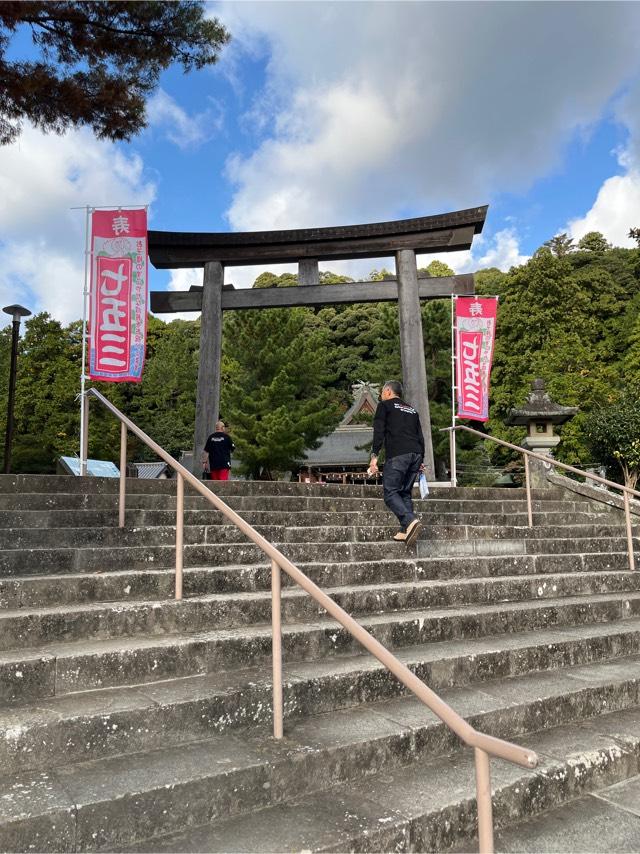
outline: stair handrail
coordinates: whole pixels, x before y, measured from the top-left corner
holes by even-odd
[[[212,504],[271,559],[273,692],[274,738],[283,738],[282,634],[281,629],[281,569],[285,572],[341,625],[368,651],[466,744],[474,749],[478,821],[479,849],[482,854],[493,854],[493,827],[490,770],[490,756],[501,758],[528,769],[536,768],[538,761],[536,753],[513,743],[478,731],[453,709],[286,557],[192,473],[177,461],[96,389],[92,387],[86,391],[87,403],[84,409],[85,425],[84,436],[88,438],[89,414],[89,396],[94,397],[121,421],[119,512],[119,526],[124,528],[126,491],[126,456],[127,430],[131,431],[177,473],[176,542],[176,599],[182,599],[182,565],[184,490],[185,481]]]
[[[480,438],[508,448],[523,454],[525,466],[525,483],[527,499],[528,523],[529,528],[533,528],[533,518],[529,463],[530,458],[541,461],[548,467],[557,467],[579,475],[589,480],[595,481],[608,487],[619,490],[623,493],[629,569],[635,571],[635,560],[630,505],[630,496],[640,498],[640,492],[623,484],[618,483],[561,462],[550,456],[534,452],[520,446],[510,443],[464,425],[456,425],[440,429],[440,432],[449,432],[451,436],[455,437],[455,431],[463,430]]]

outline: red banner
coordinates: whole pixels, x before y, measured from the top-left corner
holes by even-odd
[[[127,210],[93,211],[91,227],[90,348],[89,375],[91,379],[110,382],[141,382],[146,344],[148,263],[147,256],[147,218],[145,209]]]
[[[457,297],[455,301],[456,306],[455,317],[456,380],[457,388],[457,417],[482,421],[488,421],[489,383],[494,345],[498,300],[494,298]]]

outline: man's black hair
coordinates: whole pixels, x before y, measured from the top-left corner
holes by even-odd
[[[385,382],[383,388],[386,387],[390,389],[394,395],[400,398],[403,398],[403,385],[398,381],[392,380]]]

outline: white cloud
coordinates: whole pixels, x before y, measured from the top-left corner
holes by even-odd
[[[473,260],[473,269],[485,269],[491,267],[495,267],[506,272],[513,266],[518,266],[527,262],[530,256],[521,254],[518,235],[513,227],[497,232],[494,236],[491,244],[482,255]],[[478,248],[482,251],[483,243]]]
[[[628,130],[628,140],[624,148],[618,152],[618,161],[623,174],[611,176],[604,181],[589,211],[583,216],[571,220],[565,230],[577,241],[589,231],[600,231],[614,246],[631,247],[636,245],[635,241],[627,236],[631,227],[640,227],[640,83],[632,87],[619,102],[616,109],[616,117]]]
[[[628,237],[629,229],[640,225],[640,172],[631,169],[626,175],[614,176],[605,181],[599,191],[593,206],[584,217],[570,221],[567,227],[567,233],[577,241],[589,231],[600,231],[614,246],[631,247],[636,245],[635,241]]]
[[[573,136],[599,120],[607,103],[639,68],[638,40],[640,12],[636,4],[595,3],[271,3],[222,3],[216,11],[234,34],[233,51],[268,52],[268,81],[251,113],[257,117],[264,102],[262,141],[252,154],[231,158],[227,169],[236,191],[227,216],[234,229],[284,228],[379,220],[483,204],[497,191],[523,191],[538,178],[561,166],[564,147]]]
[[[84,278],[85,224],[84,211],[70,208],[89,204],[95,206],[143,204],[153,202],[156,187],[145,179],[143,162],[136,154],[126,155],[112,143],[97,141],[88,130],[69,131],[64,136],[46,135],[31,127],[25,127],[24,132],[14,144],[0,148],[0,232],[0,299],[4,303],[21,302],[35,312],[45,310],[64,324],[82,316],[82,294]]]
[[[520,248],[520,238],[514,226],[496,232],[491,238],[480,235],[475,237],[471,250],[451,253],[441,253],[425,255],[418,255],[417,260],[418,267],[427,267],[432,260],[439,260],[446,264],[457,274],[473,272],[491,267],[495,267],[505,272],[513,266],[517,266],[527,262],[530,256],[523,254]]]
[[[219,103],[213,99],[209,99],[210,105],[206,110],[191,117],[165,90],[159,89],[147,103],[147,115],[150,127],[157,127],[163,130],[168,139],[182,149],[194,148],[205,142],[221,129],[223,122],[223,115]]]

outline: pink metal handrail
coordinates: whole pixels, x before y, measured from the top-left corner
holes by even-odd
[[[413,693],[467,745],[474,748],[478,820],[479,849],[482,854],[493,854],[493,825],[489,758],[495,756],[529,769],[536,768],[538,761],[537,755],[532,751],[507,741],[479,732],[449,706],[405,665],[359,624],[275,547],[197,478],[138,427],[95,388],[89,388],[85,394],[97,398],[121,423],[121,451],[119,525],[124,527],[126,478],[126,450],[127,428],[177,472],[176,563],[176,599],[181,599],[182,593],[183,495],[185,481],[212,504],[270,558],[272,575],[273,691],[274,737],[283,738],[283,707],[281,617],[281,582],[280,569],[284,571]],[[88,427],[88,404],[85,408],[85,419]]]
[[[630,509],[630,496],[640,498],[640,492],[632,488],[584,471],[568,464],[562,463],[547,455],[537,453],[481,432],[463,425],[457,425],[453,427],[442,428],[440,432],[448,432],[453,436],[457,430],[463,430],[480,438],[511,449],[523,454],[525,469],[525,479],[528,513],[528,527],[533,527],[532,505],[529,466],[529,458],[540,460],[548,466],[558,467],[609,487],[619,490],[623,493],[629,567],[631,571],[635,569],[635,560],[633,542],[633,534]]]

